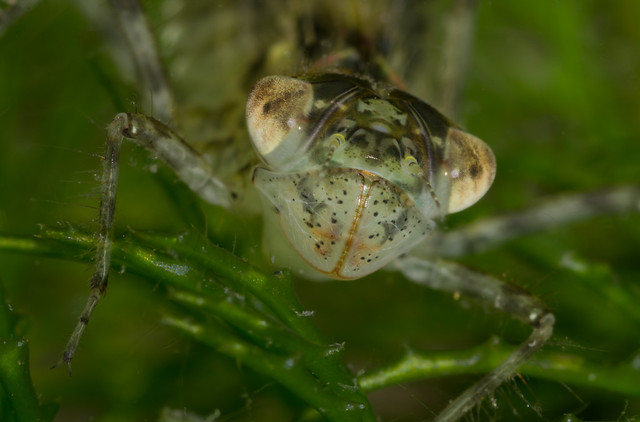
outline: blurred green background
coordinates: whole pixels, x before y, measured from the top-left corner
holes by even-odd
[[[640,3],[635,1],[542,1],[532,2],[479,2],[475,43],[464,95],[462,124],[491,145],[499,163],[494,187],[478,205],[447,220],[448,227],[457,227],[475,219],[526,208],[543,197],[564,192],[579,192],[639,182],[640,170]],[[57,360],[87,296],[91,268],[88,264],[2,253],[0,257],[0,280],[15,311],[21,316],[21,331],[29,340],[33,381],[42,401],[60,403],[58,421],[119,421],[156,420],[165,405],[206,415],[221,409],[221,420],[291,420],[303,404],[273,382],[161,325],[159,321],[167,305],[161,292],[136,277],[114,271],[107,296],[100,304],[79,349],[71,379],[64,369],[49,370]],[[135,100],[135,92],[97,64],[106,62],[99,35],[69,1],[44,1],[12,26],[0,39],[0,232],[25,235],[38,234],[40,224],[95,230],[98,183],[104,128],[120,109],[110,90],[123,92],[127,100]],[[614,366],[640,357],[640,319],[603,296],[603,286],[618,286],[622,295],[640,305],[640,215],[602,217],[508,243],[496,250],[464,259],[468,265],[526,287],[544,299],[557,317],[556,331],[547,349],[563,351]],[[316,311],[314,319],[330,341],[346,342],[346,360],[354,371],[376,368],[398,357],[406,347],[439,350],[463,348],[480,343],[495,334],[515,342],[523,340],[527,329],[476,304],[414,286],[393,273],[381,273],[355,282],[313,283],[301,280],[296,286],[302,304]],[[557,420],[572,412],[584,420],[621,420],[640,413],[640,397],[528,377],[497,392],[497,412],[512,421],[514,406],[518,412],[517,420]],[[145,170],[145,157],[130,145],[125,147],[116,221],[120,230],[175,232],[185,227],[153,174]],[[427,420],[451,398],[473,382],[474,375],[412,383],[373,393],[370,398],[383,421]],[[238,230],[226,244],[259,249],[260,221],[214,213],[210,225],[233,221]],[[568,255],[583,263],[586,269],[578,273],[561,264]]]

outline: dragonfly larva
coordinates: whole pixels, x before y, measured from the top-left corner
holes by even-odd
[[[370,75],[363,80],[365,84],[383,79],[392,85],[400,86],[402,90],[433,102],[455,114],[456,110],[473,110],[466,105],[459,105],[447,98],[459,97],[432,88],[447,78],[443,76],[433,76],[434,61],[441,62],[446,55],[449,39],[441,34],[446,32],[446,22],[455,21],[456,9],[434,4],[427,7],[417,3],[401,3],[387,6],[384,2],[372,3],[368,6],[353,2],[336,5],[331,2],[322,2],[315,6],[302,6],[290,1],[286,6],[247,2],[219,2],[214,10],[203,4],[192,4],[193,9],[182,7],[179,2],[167,2],[162,10],[150,6],[149,12],[155,37],[159,40],[160,52],[163,59],[174,98],[163,99],[163,95],[150,88],[151,83],[135,82],[141,110],[145,115],[156,115],[161,121],[173,113],[172,119],[166,121],[175,133],[190,142],[196,157],[202,157],[209,166],[221,172],[215,174],[224,182],[220,185],[214,184],[211,189],[215,192],[221,186],[230,186],[230,201],[245,201],[240,208],[247,211],[249,217],[231,216],[216,208],[212,208],[205,204],[196,205],[196,212],[187,215],[202,219],[202,208],[207,213],[205,226],[199,222],[177,223],[177,227],[197,227],[191,231],[202,233],[205,227],[212,232],[209,237],[211,242],[223,244],[237,255],[242,256],[258,268],[268,269],[273,256],[275,268],[283,268],[289,260],[283,259],[280,251],[274,250],[262,258],[258,219],[250,216],[263,206],[251,190],[250,175],[258,162],[251,149],[244,122],[244,106],[252,86],[262,77],[272,74],[307,76],[316,74],[328,65],[333,67],[330,72],[337,72],[345,63],[355,66],[358,79],[364,74]],[[397,272],[382,271],[364,280],[339,284],[332,283],[320,284],[301,282],[296,285],[306,307],[316,310],[317,316],[304,318],[308,320],[327,318],[326,314],[342,312],[329,337],[338,343],[325,349],[327,356],[339,356],[343,353],[359,352],[349,361],[358,369],[363,369],[360,382],[366,392],[375,383],[376,365],[361,362],[362,357],[373,356],[367,349],[385,339],[390,345],[380,355],[398,356],[403,345],[430,349],[429,339],[439,331],[443,336],[433,344],[463,333],[480,329],[489,333],[496,331],[490,320],[494,317],[484,316],[490,321],[486,324],[468,322],[475,315],[484,315],[483,309],[474,307],[470,310],[459,309],[455,301],[450,306],[439,302],[449,302],[448,296],[428,292],[407,284]],[[456,222],[466,218],[462,215],[449,224],[460,229],[447,232],[432,246],[420,248],[421,256],[408,258],[400,266],[408,278],[423,278],[426,272],[445,273],[450,270],[459,280],[468,276],[480,283],[491,279],[466,270],[454,264],[440,262],[433,267],[425,267],[421,259],[437,256],[428,248],[436,249],[447,258],[459,254],[459,250],[479,248],[488,240],[481,236],[471,237],[475,242],[466,243],[456,238],[476,232],[495,240],[497,233],[507,234],[532,228],[520,219],[484,220],[486,224],[465,231],[464,225],[456,226]],[[117,254],[129,248],[139,247],[148,252],[156,252],[158,256],[149,255],[158,265],[162,261],[176,273],[182,271],[206,275],[198,283],[226,283],[225,276],[200,268],[197,259],[177,245],[170,246],[167,239],[150,238],[137,229],[143,225],[130,224],[125,213],[121,218],[120,207],[126,208],[129,201],[119,197],[116,221],[116,227],[131,226],[137,233],[126,235],[122,241],[117,235],[115,253],[116,267],[127,273],[143,272],[133,258],[128,261]],[[616,204],[616,198],[626,200],[636,191],[632,189],[615,191],[611,194],[577,196],[577,201],[553,202],[546,208],[531,208],[520,216],[527,216],[545,226],[555,222],[562,222],[566,215],[570,219],[576,216],[576,209],[586,209],[588,214],[594,209],[593,205]],[[506,256],[501,256],[493,262],[485,262],[482,254],[479,262],[472,257],[468,261],[487,273],[500,274],[505,271],[509,280],[520,283],[519,276],[524,277],[524,283],[536,283],[543,273],[546,277],[558,268],[538,256],[534,265],[521,257],[513,257],[511,252]],[[517,383],[515,388],[503,390],[496,397],[496,408],[492,408],[490,400],[479,407],[481,414],[508,411],[504,407],[516,409],[529,405],[544,413],[550,402],[539,396],[539,391],[535,390],[532,399]],[[418,388],[417,393],[405,393],[405,397],[416,397],[418,402],[432,409],[428,412],[413,409],[410,400],[396,405],[395,414],[407,414],[398,408],[408,409],[415,419],[430,418],[446,405],[447,401],[472,384],[475,380],[465,380],[464,386],[460,385],[449,388],[446,396],[436,401],[424,390]],[[193,294],[172,286],[170,296],[180,309],[186,307],[193,312],[192,325],[187,324],[188,320],[180,310],[169,313],[168,323],[188,332],[197,337],[193,329],[205,326],[203,316],[208,313],[188,308],[187,303],[194,300]],[[254,376],[245,374],[242,383],[249,392],[244,406],[250,414],[258,411],[261,406],[249,402],[286,400],[278,387],[268,388],[264,394],[259,386],[265,384]],[[268,352],[287,350],[285,345],[279,344],[272,346],[267,339],[288,339],[270,331],[275,337],[269,335],[252,337],[253,329],[241,325],[237,320],[228,319],[218,328],[220,336],[229,335],[226,330],[231,326],[240,331],[240,340],[246,341],[249,337],[249,344],[258,345]],[[264,306],[257,303],[267,299],[260,297],[257,302],[253,292],[237,286],[226,286],[229,302],[236,305],[238,310],[248,308],[251,312],[264,310]],[[119,70],[108,79],[118,81],[118,75],[134,75],[125,43],[106,44],[116,49],[114,68]],[[589,260],[580,260],[580,253],[576,255],[560,250],[554,256],[561,258],[559,266],[572,274],[581,266],[588,268],[594,264]],[[102,17],[91,22],[102,25],[94,34],[103,39],[111,39],[119,33],[117,26],[118,19],[126,24],[128,16],[106,20]],[[488,97],[487,104],[471,95],[467,96],[476,108],[475,112],[465,111],[477,121],[497,118],[493,113],[484,113],[494,107]],[[522,174],[527,162],[516,156],[513,163],[497,154],[500,172],[505,165],[506,174]],[[193,240],[193,234],[174,237],[188,243],[191,249],[210,254],[214,246],[202,239]],[[222,408],[222,415],[228,414],[230,407],[222,400],[214,399],[206,405],[186,406],[213,415],[216,408]],[[456,326],[429,312],[430,307],[437,314],[438,307],[445,307],[444,315],[450,313],[466,319],[467,323]],[[517,191],[507,186],[505,195],[495,194],[493,201],[509,208],[512,201],[518,201]],[[386,418],[394,417],[383,408],[389,400],[381,395],[382,390],[371,397],[376,408]],[[504,130],[477,131],[492,144],[503,145],[507,142],[492,134],[506,135]],[[368,60],[361,60],[346,48],[356,41],[358,46],[372,55]],[[580,356],[580,350],[572,345],[572,337],[568,334],[569,341],[556,340],[554,344],[568,347],[570,356]],[[553,170],[546,169],[550,174],[538,176],[543,180],[562,179],[566,185],[571,178],[560,172],[553,176]],[[364,332],[379,327],[374,336],[375,342],[366,343],[358,339]],[[551,386],[570,396],[562,386],[566,380],[549,376]],[[348,136],[343,140],[336,136],[328,145],[340,154],[339,148],[346,143]],[[459,294],[468,286],[452,287],[454,297],[466,304],[465,294]],[[245,367],[253,368],[251,359],[227,352]],[[303,407],[300,403],[289,405],[289,413],[280,419],[289,419]],[[505,333],[515,344],[522,341],[528,334],[518,333]],[[298,369],[296,354],[284,355],[292,358],[283,360],[283,364]],[[482,214],[496,205],[485,204],[481,201],[479,210],[470,209],[470,213]],[[559,325],[562,334],[562,316],[573,315],[562,312],[563,307],[553,303],[554,314],[560,312]],[[348,398],[350,412],[359,410],[355,393]],[[89,332],[101,332],[97,336],[103,339],[108,336],[107,329],[95,327],[93,323]],[[307,401],[313,406],[319,405],[302,392],[304,384],[298,379],[302,401]],[[522,246],[531,254],[530,250],[551,250],[555,242],[551,240],[543,248]],[[527,375],[528,369],[522,369],[530,386],[539,382],[535,375]],[[271,309],[266,309],[267,316],[276,321],[284,316]],[[416,32],[420,22],[429,22],[432,31]],[[378,133],[393,132],[384,122],[377,122]],[[167,286],[160,276],[147,273],[146,277],[153,279],[163,287]],[[114,356],[115,362],[110,367],[124,364],[128,357]],[[275,377],[277,381],[295,393],[297,384],[289,384]],[[122,177],[121,182],[126,195],[127,185],[134,183],[130,178]],[[623,178],[624,170],[618,169],[620,176],[599,186],[616,181],[631,180]],[[409,168],[415,155],[408,154],[402,157]],[[577,344],[588,347],[598,347],[582,338]],[[104,356],[87,358],[93,364],[104,361]],[[204,365],[203,351],[199,353],[201,359],[188,365]],[[500,397],[502,393],[516,396],[502,403]],[[481,342],[483,334],[474,341],[462,342],[463,346]],[[114,281],[107,303],[119,287]],[[576,405],[569,405],[559,412],[576,411]],[[232,335],[230,344],[239,345],[245,344]],[[81,342],[77,363],[82,361],[83,347]],[[72,382],[86,369],[76,369]],[[357,68],[361,62],[371,63],[367,69]],[[115,111],[120,112],[134,107],[126,104]],[[179,185],[171,188],[189,197]],[[517,303],[521,304],[530,297],[524,293]],[[453,92],[461,78],[454,75]],[[482,61],[478,68],[485,69],[492,65]],[[562,288],[552,284],[546,290],[554,291]],[[150,200],[143,195],[138,196],[148,206]],[[373,60],[373,52],[380,55],[383,60]],[[525,266],[529,271],[517,271],[516,266]],[[128,321],[136,320],[137,311],[130,315]],[[297,195],[307,194],[305,189],[297,189]],[[530,412],[525,417],[537,417],[535,410]],[[110,67],[98,64],[99,72]],[[508,118],[502,118],[504,126],[509,127]],[[176,212],[178,221],[186,213]],[[122,14],[125,3],[119,3],[119,10]],[[439,216],[435,217],[436,224],[443,224]],[[387,321],[378,319],[377,314],[384,315]],[[447,192],[432,196],[438,198],[445,196]],[[107,311],[107,305],[101,305],[99,310]],[[427,42],[416,42],[422,35]],[[511,133],[511,144],[518,144]],[[95,314],[95,320],[99,321],[101,312]],[[487,21],[487,9],[481,17]],[[118,97],[119,92],[111,92],[112,97]],[[566,166],[566,159],[556,162]],[[176,107],[166,106],[175,100]],[[87,139],[96,137],[95,133],[84,140],[86,146]],[[310,315],[302,309],[299,315]],[[633,393],[627,392],[620,395],[627,397]],[[484,80],[488,82],[496,82],[490,77]],[[162,223],[147,227],[163,227]],[[338,419],[332,412],[328,418]],[[481,81],[475,79],[474,84],[482,85]],[[129,160],[125,155],[123,168]],[[154,163],[148,166],[155,169],[158,164]],[[213,346],[220,350],[225,348],[221,345]],[[521,186],[522,180],[519,185],[515,180],[512,186]],[[393,327],[384,331],[388,323]],[[266,354],[261,362],[268,362]],[[101,117],[105,122],[112,117]],[[169,200],[168,208],[175,207]],[[431,323],[435,319],[440,320],[438,324]],[[123,352],[111,351],[117,356]],[[457,6],[464,5],[468,2],[459,2]],[[399,311],[407,307],[404,315]],[[447,87],[453,83],[439,84]],[[577,393],[581,399],[585,393]],[[590,203],[591,207],[579,206]],[[130,29],[136,25],[129,22]],[[496,302],[498,308],[505,306]],[[356,389],[351,382],[348,387]],[[557,362],[550,358],[546,362]],[[235,398],[240,397],[241,393],[236,393]],[[576,182],[576,186],[582,187],[581,183]],[[551,219],[540,218],[550,215]],[[228,221],[234,221],[230,228]],[[414,372],[414,378],[421,378]],[[395,382],[387,381],[386,386]],[[461,59],[469,59],[464,54]],[[277,220],[272,225],[278,227]],[[323,304],[323,296],[328,296]],[[169,398],[166,403],[174,403]],[[509,149],[502,145],[501,150]],[[379,233],[389,234],[388,230]],[[347,342],[341,347],[344,338]],[[450,352],[449,358],[456,355]],[[309,335],[303,328],[302,333]],[[457,365],[462,368],[461,360]],[[543,186],[542,182],[533,182]],[[477,78],[473,71],[472,78]],[[434,295],[437,300],[429,298]],[[334,27],[340,30],[331,31]],[[551,352],[556,350],[552,345]],[[482,34],[481,25],[478,30]],[[488,285],[494,285],[492,280]]]

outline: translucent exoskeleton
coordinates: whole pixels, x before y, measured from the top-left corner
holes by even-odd
[[[274,420],[396,420],[410,413],[384,411],[394,399],[366,398],[370,392],[422,377],[418,375],[450,366],[449,375],[467,368],[478,377],[464,380],[431,409],[429,390],[401,393],[428,409],[413,418],[445,421],[505,414],[504,407],[531,407],[532,418],[545,419],[534,394],[520,393],[540,373],[523,366],[525,385],[518,380],[520,367],[529,360],[558,375],[577,360],[558,353],[536,353],[550,339],[555,318],[542,300],[505,280],[518,282],[505,262],[492,276],[451,261],[519,236],[607,213],[638,212],[638,186],[557,197],[521,212],[448,230],[445,217],[472,206],[488,192],[496,175],[496,159],[488,145],[453,122],[461,119],[460,89],[471,50],[475,6],[473,1],[431,2],[342,1],[284,2],[241,1],[187,2],[172,0],[149,4],[151,26],[136,1],[114,0],[109,4],[83,2],[79,4],[92,28],[111,50],[115,69],[134,86],[142,105],[118,106],[120,112],[108,126],[101,187],[99,233],[84,237],[74,228],[41,232],[42,242],[55,240],[65,247],[89,244],[97,252],[91,294],[61,361],[68,364],[84,355],[81,337],[113,271],[144,275],[169,293],[173,308],[164,319],[167,324],[232,358],[236,364],[269,378],[265,391],[284,386],[286,401],[296,395],[295,415],[273,416]],[[353,343],[332,332],[329,342],[308,326],[319,317],[296,303],[286,285],[291,274],[303,283],[313,292],[334,288],[326,308],[313,308],[318,314],[331,313],[346,301],[360,302],[389,285],[429,296],[423,284],[447,294],[439,298],[467,305],[469,298],[524,323],[531,333],[504,334],[517,348],[490,341],[473,353],[422,354],[412,347],[431,349],[428,330],[441,326],[413,309],[402,314],[403,303],[380,302],[364,316],[342,312],[346,332],[373,330],[387,311],[403,315],[391,322],[399,333],[406,326],[425,326],[417,337],[395,339],[395,346],[409,348],[399,361],[377,370],[378,365],[348,358]],[[168,237],[117,229],[130,223],[119,219],[118,174],[132,148],[120,159],[120,145],[125,138],[147,149],[158,161],[148,166],[154,171],[171,170],[170,185],[179,181],[177,207],[198,204],[187,213],[187,231]],[[492,147],[497,143],[498,177],[509,178],[515,166],[504,158],[504,144],[517,144],[522,127],[503,140],[483,129],[478,132]],[[583,384],[604,378],[627,379],[638,371],[637,357],[609,372],[591,366]],[[611,289],[601,296],[635,316],[628,291]],[[509,126],[510,116],[486,112],[483,103],[476,103],[476,116]],[[205,410],[214,419],[233,416],[215,399]],[[249,419],[259,406],[250,403],[261,394],[250,390],[243,396]],[[581,261],[568,251],[559,265],[579,271]],[[553,379],[571,393],[575,376]],[[364,279],[340,284],[307,282],[316,279]],[[246,240],[260,237],[253,221],[264,218],[261,242]],[[165,412],[162,420],[177,420],[192,415]],[[505,390],[515,390],[516,404],[501,399]],[[553,342],[571,348],[571,339],[555,338]],[[215,370],[210,377],[219,385],[226,384]],[[76,259],[89,255],[82,248],[71,256]],[[139,202],[156,207],[143,192]],[[609,380],[607,386],[633,384]],[[629,396],[634,387],[618,387]],[[0,32],[9,24],[0,18]]]
[[[267,169],[259,167],[254,170],[253,182],[275,208],[288,240],[308,264],[321,273],[335,279],[355,279],[376,271],[410,250],[425,239],[433,229],[433,220],[468,207],[484,195],[494,179],[495,159],[489,147],[479,139],[458,129],[436,110],[416,98],[397,90],[391,90],[384,96],[375,92],[370,84],[357,78],[334,74],[324,74],[302,79],[274,76],[261,79],[252,90],[247,105],[248,127],[255,147]]]

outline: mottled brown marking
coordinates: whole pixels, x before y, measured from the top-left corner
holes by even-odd
[[[313,89],[309,83],[294,78],[279,76],[270,76],[262,79],[256,83],[249,96],[246,109],[248,128],[255,147],[260,154],[265,155],[273,151],[293,128],[289,124],[289,120],[303,122],[310,111],[313,100]]]
[[[490,148],[481,139],[452,127],[448,132],[447,139],[449,154],[447,162],[449,167],[448,172],[451,184],[448,208],[448,212],[453,213],[469,207],[476,202],[484,195],[491,185],[495,176],[496,166],[495,158]]]

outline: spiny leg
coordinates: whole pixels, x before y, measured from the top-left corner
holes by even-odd
[[[61,360],[55,366],[65,361],[69,368],[79,342],[94,309],[107,287],[113,242],[115,202],[116,203],[120,149],[123,138],[128,138],[151,151],[171,168],[181,180],[202,198],[214,204],[228,207],[231,202],[231,195],[223,183],[211,175],[211,169],[199,155],[175,133],[161,122],[150,117],[139,114],[121,113],[116,116],[112,123],[108,126],[102,180],[103,191],[101,195],[99,224],[98,249],[96,257],[96,268],[91,281],[91,293],[78,322],[66,347]]]
[[[99,217],[100,230],[97,241],[97,251],[95,259],[95,270],[90,283],[91,289],[89,297],[76,326],[66,346],[61,360],[53,366],[58,366],[64,362],[68,365],[69,373],[71,373],[71,362],[75,354],[80,340],[95,307],[106,289],[109,275],[114,231],[113,227],[119,168],[119,160],[121,148],[123,128],[126,124],[126,115],[120,113],[108,127],[105,148],[103,169],[101,181],[102,190],[100,202]]]
[[[94,309],[107,287],[111,258],[115,207],[119,168],[119,160],[122,138],[127,135],[130,118],[127,114],[118,114],[107,129],[101,185],[102,189],[99,212],[99,230],[95,263],[95,270],[90,283],[91,289],[89,297],[76,326],[67,344],[62,358],[54,367],[66,362],[71,374],[71,364],[80,340]],[[169,121],[173,107],[173,97],[167,83],[152,35],[141,7],[137,0],[112,0],[111,4],[139,75],[142,91],[151,95],[155,102],[156,115],[165,121]]]
[[[432,262],[410,256],[398,260],[396,269],[400,271],[411,281],[437,290],[450,292],[484,301],[499,310],[506,312],[532,327],[533,332],[506,360],[448,405],[436,419],[437,422],[453,421],[457,420],[495,390],[499,386],[513,377],[520,366],[545,344],[552,334],[554,321],[554,317],[542,301],[525,290],[517,286],[486,275],[475,272],[453,262],[443,261]]]
[[[128,45],[131,57],[138,72],[141,93],[150,99],[151,118],[138,114],[129,114],[128,116],[132,123],[131,139],[148,149],[169,166],[183,182],[207,202],[227,207],[231,204],[230,194],[226,186],[216,178],[212,176],[213,172],[210,164],[206,161],[170,128],[172,119],[176,106],[173,93],[167,80],[154,37],[150,29],[144,12],[138,0],[110,0],[121,30]]]
[[[91,292],[77,324],[67,344],[62,358],[55,366],[66,362],[71,373],[71,363],[81,338],[95,307],[106,289],[108,281],[113,239],[114,216],[118,178],[120,147],[123,137],[127,137],[150,150],[176,172],[177,176],[194,191],[209,202],[225,206],[230,205],[230,195],[224,184],[211,175],[211,168],[197,153],[166,125],[155,119],[138,114],[123,114],[116,116],[108,127],[103,169],[99,219],[100,229],[97,242],[97,252],[95,260],[95,271],[91,281]],[[138,71],[142,92],[150,95],[153,101],[153,114],[165,122],[170,121],[174,105],[173,96],[166,80],[153,37],[144,14],[137,0],[111,0],[112,6],[129,47],[132,58]]]
[[[119,23],[121,31],[126,40],[138,73],[138,78],[141,85],[140,91],[144,97],[149,96],[152,102],[151,113],[154,117],[166,124],[170,124],[175,105],[173,95],[166,78],[153,35],[150,30],[143,10],[137,0],[110,0],[111,4]]]
[[[213,170],[204,158],[171,129],[161,122],[151,117],[136,113],[126,113],[116,116],[115,122],[123,114],[127,119],[127,126],[122,128],[124,137],[147,149],[156,157],[162,160],[176,174],[178,178],[200,197],[210,203],[229,208],[232,202],[231,194],[225,184],[213,175]]]
[[[601,215],[614,214],[640,213],[640,185],[630,185],[598,191],[553,197],[524,211],[496,217],[483,219],[457,229],[438,234],[439,238],[432,240],[419,248],[421,257],[437,256],[448,258],[454,258],[491,249],[515,238],[529,234],[546,231],[556,227],[591,218]]]

